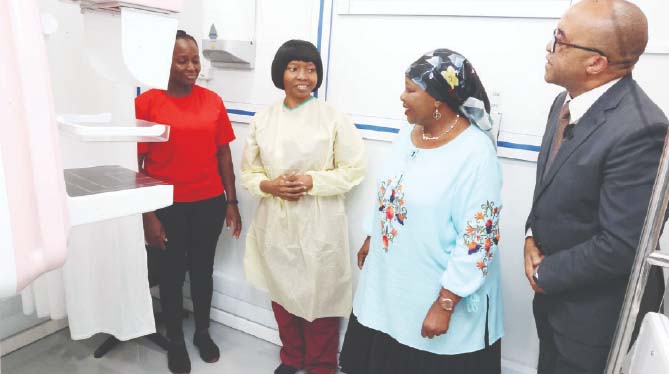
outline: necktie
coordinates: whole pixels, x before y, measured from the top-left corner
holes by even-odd
[[[547,161],[545,171],[549,170],[562,144],[564,137],[564,133],[566,128],[570,122],[570,118],[569,101],[566,101],[561,110],[559,118],[559,122],[558,127],[553,139],[552,145],[550,149],[549,156]]]

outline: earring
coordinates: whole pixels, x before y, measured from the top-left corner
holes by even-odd
[[[439,108],[435,108],[435,110],[433,114],[433,118],[436,120],[439,120],[442,116],[438,109]]]

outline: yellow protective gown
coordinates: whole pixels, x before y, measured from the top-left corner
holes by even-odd
[[[250,132],[243,151],[241,182],[252,194],[261,197],[254,219],[248,231],[244,264],[246,277],[254,286],[268,291],[272,300],[278,303],[291,313],[310,321],[325,317],[347,317],[351,310],[352,288],[347,219],[345,213],[344,194],[363,180],[365,166],[364,145],[352,121],[315,97],[291,110],[280,101],[254,116],[250,126]],[[314,187],[298,202],[289,202],[260,191],[260,183],[292,172],[311,175]]]

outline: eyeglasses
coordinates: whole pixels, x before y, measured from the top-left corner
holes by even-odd
[[[558,29],[555,29],[553,33],[552,42],[552,47],[549,53],[555,53],[556,47],[558,44],[573,48],[589,51],[594,52],[604,57],[608,58],[606,54],[599,49],[581,46],[574,44],[563,42],[558,40]]]

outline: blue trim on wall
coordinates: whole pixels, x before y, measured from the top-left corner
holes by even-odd
[[[319,52],[321,51],[322,41],[322,32],[323,20],[324,4],[324,0],[320,0],[320,6],[319,13],[318,26],[317,47],[317,48]]]
[[[394,133],[399,133],[399,129],[395,128],[380,126],[365,124],[357,124],[356,122],[355,126],[359,129],[364,130],[370,130],[379,132]]]
[[[331,3],[330,16],[329,29],[328,52],[328,56],[326,64],[325,85],[324,89],[325,93],[324,99],[327,101],[329,82],[329,78],[330,58],[331,54],[332,26],[334,15],[333,17],[334,7],[334,0]]]
[[[253,116],[257,113],[254,112],[236,109],[227,109],[227,112],[230,114],[242,115],[247,116]]]
[[[497,144],[500,147],[515,149],[525,150],[529,151],[538,152],[540,151],[540,146],[537,146],[525,144],[520,144],[502,141],[498,141]]]
[[[376,125],[355,123],[357,129],[364,130],[375,131],[377,132],[398,134],[400,130],[396,128]],[[520,144],[502,141],[498,141],[497,144],[499,147],[524,150],[535,152],[539,152],[541,147],[532,145],[524,144]],[[237,109],[227,109],[227,112],[230,114],[240,115],[252,117],[257,113],[255,112]]]
[[[321,53],[322,37],[323,20],[324,4],[324,0],[320,0],[319,11],[318,27],[317,42],[317,50]],[[314,91],[314,96],[318,98],[319,94],[319,90]]]

